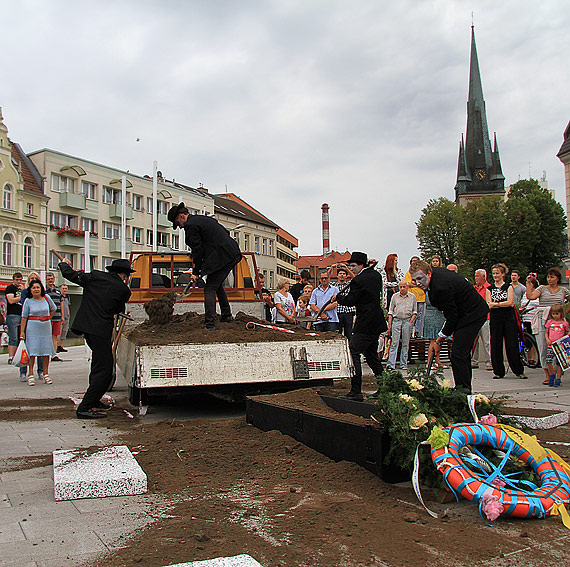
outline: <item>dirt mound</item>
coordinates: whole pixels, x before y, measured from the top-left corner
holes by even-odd
[[[157,317],[166,317],[167,303],[163,296],[145,304],[145,311],[149,305],[154,317],[137,326],[127,333],[129,339],[139,345],[159,345],[185,343],[192,343],[205,344],[222,342],[229,343],[238,343],[313,340],[339,338],[339,334],[335,332],[317,333],[312,332],[298,326],[277,325],[281,328],[286,328],[293,333],[281,331],[265,327],[272,324],[241,312],[237,314],[232,322],[218,323],[216,331],[209,331],[204,328],[204,315],[191,311],[178,315],[174,315],[165,323],[156,323]],[[252,329],[246,329],[246,324],[250,322],[255,323]],[[160,302],[151,307],[154,301]]]
[[[144,304],[144,309],[148,316],[152,325],[164,325],[169,323],[172,317],[175,304],[179,296],[175,291],[169,292]]]

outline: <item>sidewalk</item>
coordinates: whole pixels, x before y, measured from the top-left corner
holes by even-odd
[[[124,538],[129,533],[151,522],[165,503],[154,494],[116,498],[92,499],[58,502],[53,498],[52,465],[0,473],[0,564],[7,567],[59,567],[63,565],[79,565],[115,547],[124,545]],[[51,462],[51,451],[58,449],[69,449],[111,444],[113,431],[105,427],[105,420],[92,421],[71,419],[21,422],[0,420],[0,463],[6,465],[7,460],[19,457],[47,456],[45,462]],[[40,383],[33,387],[19,381],[18,369],[7,365],[7,355],[0,355],[0,400],[5,410],[9,400],[66,398],[70,396],[81,396],[87,386],[88,364],[82,346],[76,346],[59,355],[64,361],[50,365],[51,386]],[[519,380],[509,373],[504,380],[492,380],[493,373],[477,368],[473,373],[474,391],[489,395],[495,392],[510,395],[521,407],[570,410],[570,376],[564,379],[561,388],[549,388],[541,384],[545,373],[540,369],[528,371],[529,380]],[[152,421],[171,412],[181,419],[201,416],[201,408],[191,407],[181,416],[179,408],[167,405],[151,411],[142,421]],[[123,378],[119,376],[113,395],[125,399],[127,388]],[[446,377],[452,378],[451,370],[445,370]]]

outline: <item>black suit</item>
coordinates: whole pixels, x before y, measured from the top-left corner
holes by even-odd
[[[231,310],[223,284],[224,281],[235,265],[239,263],[242,257],[238,245],[225,228],[211,217],[200,215],[190,215],[184,226],[186,244],[192,249],[193,273],[199,276],[205,276],[204,300],[205,310],[205,326],[209,328],[215,328],[216,304],[216,295],[220,304],[221,315],[222,319],[231,317]]]
[[[351,381],[351,392],[357,394],[361,393],[362,383],[362,371],[360,355],[364,354],[366,361],[376,376],[380,375],[383,371],[383,367],[378,355],[378,342],[380,334],[388,329],[381,306],[382,286],[382,279],[380,274],[372,268],[365,268],[356,276],[352,280],[347,288],[337,296],[338,304],[356,307],[356,318],[350,343],[350,350],[353,360],[355,373]]]
[[[112,335],[115,315],[124,311],[126,303],[130,297],[131,293],[129,288],[116,273],[109,273],[96,270],[89,273],[75,271],[68,263],[60,262],[59,268],[63,276],[70,281],[83,287],[82,301],[71,327],[73,332],[80,335],[84,333],[86,342],[92,351],[91,371],[89,377],[89,387],[76,411],[86,411],[91,409],[103,396],[112,380],[113,374]]]
[[[432,274],[428,289],[429,299],[432,305],[444,313],[446,320],[441,332],[447,336],[453,335],[453,344],[451,354],[451,361],[456,386],[462,386],[471,391],[472,370],[471,365],[471,353],[475,339],[489,312],[488,306],[481,296],[465,278],[456,273],[443,268],[432,268]]]

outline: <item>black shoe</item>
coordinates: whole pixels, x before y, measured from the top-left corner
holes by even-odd
[[[56,351],[57,353],[64,352],[68,352],[67,349],[63,348],[62,346],[58,346]]]
[[[364,398],[362,393],[358,393],[350,391],[345,395],[339,397],[342,399],[346,399],[360,402],[364,401]]]
[[[231,315],[226,315],[228,316],[223,316],[220,318],[220,322],[230,322],[234,321],[234,317]]]
[[[76,415],[78,419],[92,419],[107,418],[106,414],[105,414],[101,412],[95,411],[92,409],[88,409],[90,410],[85,410],[81,411],[77,410]]]
[[[51,361],[54,362],[61,362],[64,361],[57,356],[52,356]]]
[[[93,404],[93,408],[105,410],[107,410],[111,409],[111,406],[101,401],[99,401]]]

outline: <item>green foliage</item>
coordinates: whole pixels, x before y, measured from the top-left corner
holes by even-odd
[[[458,234],[462,211],[456,204],[443,197],[437,200],[431,199],[423,210],[419,220],[416,224],[417,230],[417,238],[419,242],[419,248],[424,258],[428,258],[434,255],[439,255],[442,259],[443,264],[455,263],[457,259],[458,247]]]
[[[560,265],[561,259],[568,255],[566,218],[563,207],[553,199],[548,190],[542,188],[535,179],[520,181],[511,186],[508,200],[504,201],[498,196],[484,197],[470,203],[464,208],[444,198],[429,201],[416,224],[419,248],[425,258],[437,254],[441,256],[444,264],[455,262],[463,274],[473,274],[475,269],[482,267],[488,269],[497,262],[503,262],[512,269],[517,268],[524,274],[533,271],[543,276],[550,267]]]
[[[449,387],[449,380],[444,380],[441,368],[428,376],[425,369],[419,367],[411,371],[409,378],[405,379],[400,372],[387,371],[377,378],[378,391],[370,401],[378,405],[378,412],[373,415],[390,439],[389,449],[384,459],[384,464],[391,467],[412,471],[415,451],[418,445],[429,437],[434,426],[445,428],[454,423],[473,422],[467,401],[467,391],[461,388],[454,389]],[[420,451],[420,480],[428,486],[443,486],[443,477],[432,465],[430,451]],[[508,398],[487,398],[483,396],[476,406],[478,415],[494,414],[502,423],[510,423],[507,419],[503,418],[501,409]]]

